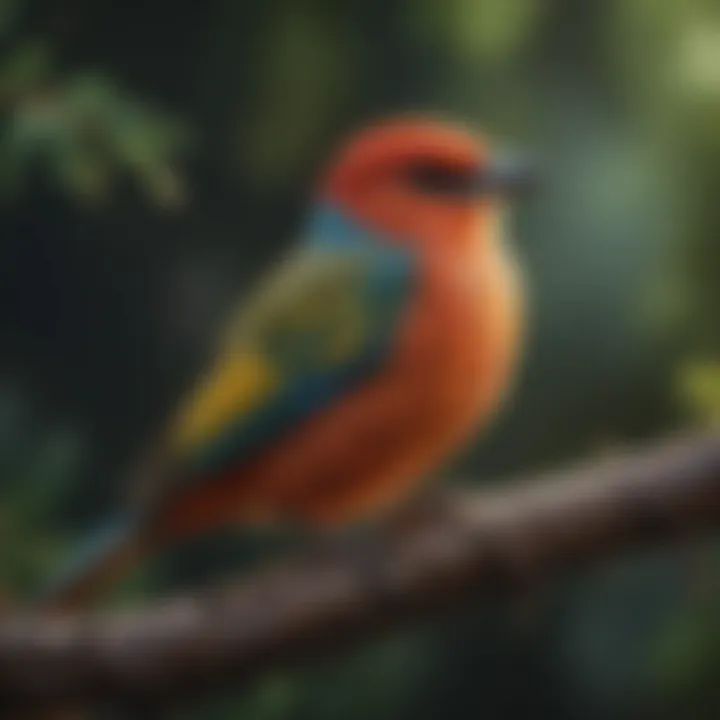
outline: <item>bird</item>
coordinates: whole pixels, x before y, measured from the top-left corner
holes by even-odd
[[[232,311],[203,373],[169,418],[152,449],[131,475],[127,503],[117,519],[92,536],[43,593],[41,607],[72,610],[94,600],[137,563],[175,543],[227,526],[289,524],[328,532],[383,517],[404,504],[453,453],[491,423],[512,388],[522,350],[525,323],[524,276],[506,229],[507,207],[533,184],[531,165],[496,152],[484,134],[459,122],[422,115],[399,115],[369,123],[338,145],[320,173],[296,243]]]

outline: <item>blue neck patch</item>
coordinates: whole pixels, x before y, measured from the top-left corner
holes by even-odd
[[[335,206],[330,204],[325,204],[318,207],[310,217],[308,225],[308,241],[311,246],[322,248],[354,248],[365,247],[382,244],[382,236],[375,234],[352,219]]]

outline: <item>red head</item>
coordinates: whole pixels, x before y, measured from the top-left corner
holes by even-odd
[[[353,138],[340,150],[321,184],[321,198],[338,207],[356,220],[400,240],[431,245],[473,235],[478,225],[492,213],[499,197],[526,185],[527,175],[522,168],[497,169],[485,141],[464,128],[444,122],[417,118],[398,118],[369,127]]]

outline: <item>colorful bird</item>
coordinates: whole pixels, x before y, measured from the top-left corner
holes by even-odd
[[[366,128],[340,149],[321,179],[299,244],[265,283],[233,315],[211,366],[169,424],[155,454],[136,475],[136,490],[121,521],[96,538],[48,594],[49,606],[69,607],[85,601],[144,555],[183,538],[231,523],[286,522],[324,528],[346,525],[397,506],[419,482],[493,415],[512,380],[522,325],[522,282],[501,225],[506,198],[527,186],[528,174],[520,165],[499,166],[485,142],[465,128],[440,121],[410,117],[394,119]]]

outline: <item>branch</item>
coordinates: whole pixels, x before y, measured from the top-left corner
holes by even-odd
[[[439,609],[455,607],[479,591],[519,593],[554,574],[645,544],[720,526],[720,433],[671,440],[661,446],[577,469],[527,478],[497,490],[445,495],[421,517],[388,527],[363,556],[338,553],[292,559],[250,576],[240,584],[219,590],[157,602],[137,610],[69,617],[12,616],[0,622],[0,705],[41,705],[76,699],[141,700],[172,698],[229,680],[246,681],[272,668],[283,667],[350,645],[353,641]]]

